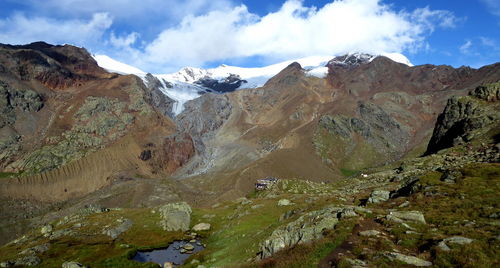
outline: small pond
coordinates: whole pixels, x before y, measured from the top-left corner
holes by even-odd
[[[203,245],[202,245],[200,240],[196,240],[196,242],[191,242],[194,240],[190,241],[175,241],[166,248],[158,249],[147,251],[138,251],[132,259],[139,262],[153,262],[158,264],[162,267],[165,262],[170,262],[176,265],[180,265],[184,263],[190,256],[190,255],[198,252],[204,249]]]

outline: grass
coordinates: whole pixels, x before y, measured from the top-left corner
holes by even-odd
[[[386,161],[388,158],[386,154],[379,153],[374,147],[367,142],[359,138],[354,137],[353,139],[345,140],[328,132],[326,129],[320,128],[316,130],[314,137],[314,144],[317,152],[321,157],[324,160],[330,161],[333,165],[343,167],[340,169],[342,176],[350,176],[357,173],[352,171],[373,167]]]
[[[355,224],[355,220],[347,220],[345,221],[341,221],[335,228],[335,230],[326,231],[324,238],[281,250],[271,257],[252,264],[243,265],[240,267],[255,267],[292,268],[310,268],[317,267],[321,260],[324,258],[342,243],[350,235]]]
[[[343,176],[348,177],[358,174],[358,171],[354,170],[352,170],[344,168],[340,168],[340,171]]]
[[[4,178],[8,178],[12,176],[18,175],[18,173],[6,172],[0,172],[0,179]]]
[[[285,220],[280,220],[281,215],[288,211],[294,210],[299,211],[311,211],[332,203],[333,198],[326,196],[311,203],[304,202],[310,195],[301,193],[291,194],[296,187],[308,188],[299,181],[291,180],[282,180],[276,187],[276,191],[270,191],[276,196],[272,197],[266,197],[265,193],[261,192],[251,199],[251,203],[243,205],[237,202],[226,202],[215,208],[193,210],[193,224],[200,222],[209,222],[212,226],[212,232],[207,234],[204,243],[208,244],[206,249],[190,258],[201,261],[207,267],[235,267],[246,266],[252,267],[258,264],[247,264],[256,258],[256,254],[260,251],[260,243],[267,238],[277,228],[297,219],[302,213],[298,213]],[[301,245],[291,250],[298,251],[308,248],[309,255],[308,263],[315,263],[336,246],[334,239],[326,240],[309,248],[309,244]],[[278,199],[288,198],[295,204],[291,206],[277,206]],[[197,265],[186,264],[185,267],[196,267]],[[209,214],[214,216],[208,218],[203,216]],[[260,206],[255,209],[250,208],[256,205]]]
[[[40,255],[43,261],[41,265],[45,267],[59,267],[66,261],[76,261],[91,267],[157,267],[157,264],[147,263],[140,263],[130,260],[137,250],[163,247],[175,240],[184,238],[183,232],[166,232],[159,225],[160,217],[157,212],[153,214],[150,209],[121,209],[123,210],[112,211],[104,213],[92,214],[84,218],[77,221],[84,224],[78,231],[78,236],[64,236],[55,240],[50,241],[51,246],[48,251]],[[108,225],[110,229],[119,224],[116,220],[124,218],[129,219],[133,221],[133,226],[114,240],[107,236],[101,234],[103,228]],[[17,253],[26,248],[34,246],[36,244],[28,244],[16,246],[3,246],[0,261],[16,259],[18,257]],[[75,222],[59,225],[53,224],[57,230],[71,227]],[[49,240],[38,235],[37,244],[43,244]],[[34,230],[36,235],[39,230]]]
[[[402,225],[382,221],[390,234],[389,239],[363,240],[362,244],[354,246],[352,253],[356,258],[367,260],[378,267],[390,267],[396,264],[382,256],[381,252],[388,251],[396,247],[417,256],[421,254],[439,267],[499,267],[500,243],[495,239],[500,233],[495,220],[489,216],[500,211],[498,194],[500,190],[500,164],[472,164],[461,169],[463,176],[454,184],[445,183],[440,180],[442,173],[433,171],[427,173],[420,178],[421,191],[409,197],[402,197],[411,201],[409,207],[399,210],[417,210],[423,212],[428,225],[409,223],[416,231],[410,234]],[[338,184],[323,184],[292,180],[281,180],[272,191],[252,192],[247,196],[251,202],[243,205],[239,201],[221,203],[217,208],[193,208],[192,225],[202,222],[211,223],[211,231],[199,232],[208,248],[190,257],[184,267],[196,267],[198,263],[189,264],[195,259],[205,266],[224,267],[316,267],[318,263],[350,236],[357,219],[343,220],[333,230],[326,232],[324,238],[285,249],[265,260],[255,261],[261,243],[277,228],[297,219],[303,213],[336,203],[335,198],[328,193],[350,180],[344,179]],[[84,224],[77,236],[65,237],[52,241],[50,250],[42,254],[43,267],[60,267],[64,261],[77,261],[92,267],[157,267],[150,263],[139,263],[130,260],[137,250],[164,247],[171,242],[184,237],[182,232],[166,232],[159,226],[160,216],[146,208],[116,210],[88,216],[80,221]],[[444,238],[459,235],[474,239],[472,244],[465,246],[453,246],[451,251],[445,252],[435,249],[435,245]],[[118,225],[117,219],[131,219],[135,224],[115,240],[101,234],[103,227]],[[33,243],[22,246],[5,246],[1,248],[0,261],[15,259],[20,250],[49,241],[39,236]],[[395,199],[383,204],[373,205],[375,210],[399,203],[403,200]],[[291,206],[277,206],[278,199],[288,198],[295,204]],[[300,212],[282,221],[281,215],[293,209]],[[59,229],[71,227],[74,222],[55,227]],[[375,250],[367,254],[363,247],[369,247]],[[317,198],[312,202],[305,202],[311,197]],[[348,264],[341,262],[338,266],[342,267]],[[464,223],[474,222],[471,226]],[[426,191],[434,194],[425,195]]]
[[[464,246],[454,246],[450,252],[434,250],[435,265],[439,267],[498,267],[500,263],[500,243],[495,238],[500,232],[496,224],[497,220],[492,219],[488,216],[499,211],[500,175],[500,164],[489,164],[480,163],[468,165],[461,170],[463,176],[454,184],[447,184],[439,180],[441,174],[437,172],[430,172],[421,178],[422,185],[436,194],[431,197],[424,197],[419,193],[412,197],[412,201],[409,210],[419,210],[424,212],[428,225],[434,227],[434,230],[422,228],[416,230],[423,235],[409,235],[398,232],[397,228],[393,228],[393,234],[402,241],[401,245],[410,248],[420,248],[434,245],[443,238],[454,236],[462,236],[474,239],[474,243]]]

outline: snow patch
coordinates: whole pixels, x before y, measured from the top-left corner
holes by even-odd
[[[105,55],[92,55],[92,56],[96,61],[99,66],[105,69],[109,72],[111,72],[125,75],[132,74],[140,76],[145,76],[146,74],[145,72],[137,68],[118,61],[111,58]]]
[[[399,53],[382,53],[381,56],[383,56],[387,57],[392,60],[396,62],[404,64],[411,67],[414,66],[407,57]]]

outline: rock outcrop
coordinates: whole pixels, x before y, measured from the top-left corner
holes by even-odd
[[[162,219],[160,224],[165,231],[185,231],[189,230],[191,219],[191,213],[192,211],[190,206],[185,202],[180,202],[178,203],[173,203],[167,204],[158,208],[160,214]]]
[[[212,167],[214,161],[216,156],[217,148],[208,145],[214,138],[217,132],[230,116],[232,111],[232,105],[226,95],[208,93],[199,98],[186,103],[184,111],[175,118],[175,122],[177,125],[177,133],[183,137],[189,136],[192,140],[195,150],[195,156],[190,160],[189,165],[184,168],[184,173],[188,175],[193,175],[203,173],[207,170]]]
[[[500,107],[497,96],[499,95],[500,82],[477,87],[469,96],[459,97],[452,97],[448,102],[443,112],[439,116],[431,139],[427,148],[426,154],[431,154],[452,146],[467,142],[485,135],[493,128],[498,127],[498,122],[500,122]]]
[[[147,91],[152,105],[158,109],[161,113],[172,118],[176,117],[173,112],[173,109],[176,102],[170,98],[164,93],[160,90],[163,86],[157,78],[152,75],[148,73],[145,78]]]
[[[113,77],[113,74],[107,73],[104,69],[100,68],[87,50],[70,45],[58,46],[51,45],[43,42],[36,42],[31,44],[14,46],[0,44],[0,54],[2,54],[2,59],[0,59],[0,67],[4,72],[12,75],[23,81],[36,80],[51,89],[58,90],[63,90],[72,86],[80,86],[89,81],[100,78],[108,78]]]
[[[306,242],[323,237],[323,232],[334,228],[337,223],[343,218],[347,217],[358,216],[355,212],[355,208],[349,207],[342,208],[338,207],[328,207],[323,209],[306,213],[295,220],[284,226],[273,231],[269,238],[264,241],[261,245],[261,251],[258,255],[262,258],[266,258],[271,256],[278,251],[287,247],[292,247],[298,244]]]

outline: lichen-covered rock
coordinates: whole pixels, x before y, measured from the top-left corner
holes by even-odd
[[[15,266],[35,266],[40,264],[41,262],[40,258],[35,255],[29,255],[27,256],[21,257],[15,260]]]
[[[368,199],[368,203],[379,203],[387,201],[390,197],[390,191],[384,190],[374,190]]]
[[[471,96],[459,97],[453,97],[449,99],[443,112],[439,116],[432,136],[427,148],[426,154],[431,154],[443,149],[451,147],[464,142],[468,142],[485,134],[493,127],[497,127],[500,120],[500,111],[497,94],[498,95],[499,82],[492,84],[477,88],[471,94]],[[484,99],[490,101],[485,103]]]
[[[76,262],[72,261],[70,262],[64,262],[61,267],[64,268],[87,268],[87,266],[81,265],[83,264]]]
[[[22,255],[35,255],[38,253],[42,253],[48,251],[51,245],[49,243],[45,243],[45,244],[38,245],[27,249],[19,253]]]
[[[496,101],[500,100],[500,82],[496,82],[498,83],[494,83],[482,86],[477,87],[476,89],[472,91],[470,95],[474,96],[481,99],[488,101]]]
[[[47,225],[46,225],[42,227],[40,233],[41,231],[41,234],[45,236],[49,236],[52,232],[53,230],[53,226],[49,224]]]
[[[411,221],[426,224],[426,222],[424,216],[421,212],[417,211],[395,211],[388,213],[390,214],[385,217],[390,221],[399,222]]]
[[[288,206],[292,204],[290,200],[286,199],[280,199],[278,202],[278,206]]]
[[[195,231],[205,231],[210,230],[211,226],[209,223],[200,223],[193,226],[192,230]]]
[[[164,230],[169,231],[185,231],[189,230],[190,223],[191,217],[191,213],[192,211],[190,206],[185,202],[180,202],[178,203],[173,203],[167,204],[158,208],[158,210],[162,219],[160,224]]]
[[[125,232],[131,227],[132,227],[133,223],[131,220],[127,219],[123,220],[122,221],[119,225],[114,228],[103,230],[103,234],[110,236],[113,239],[115,239],[120,235]]]
[[[358,235],[367,237],[372,236],[376,236],[380,234],[380,231],[376,230],[365,230],[367,231],[362,231],[358,233],[360,234]]]
[[[261,258],[267,258],[283,248],[293,246],[297,244],[306,242],[323,237],[323,231],[326,230],[333,229],[338,222],[346,208],[333,207],[330,207],[319,210],[310,212],[301,216],[296,220],[284,226],[273,231],[269,238],[262,242],[260,247],[261,251],[259,254]]]
[[[24,112],[36,112],[40,110],[44,105],[43,100],[41,95],[34,91],[29,89],[15,89],[11,87],[7,84],[0,80],[0,129],[6,125],[10,125],[15,123],[17,118],[15,109],[18,108]]]
[[[399,253],[393,252],[386,252],[384,255],[390,259],[400,261],[410,265],[418,266],[419,267],[423,267],[432,266],[432,262],[427,261],[413,256],[410,256]]]
[[[454,244],[457,245],[464,245],[472,243],[474,240],[472,239],[460,236],[454,236],[452,237],[446,238],[439,242],[437,246],[440,249],[444,251],[451,251],[450,246]]]
[[[91,96],[86,98],[84,102],[75,114],[73,127],[61,134],[63,139],[53,144],[48,144],[32,152],[24,157],[22,164],[25,174],[32,174],[46,171],[57,168],[70,162],[81,158],[90,152],[94,151],[124,135],[128,126],[133,123],[134,119],[133,114],[127,112],[127,104],[116,99],[104,97],[95,97]]]

